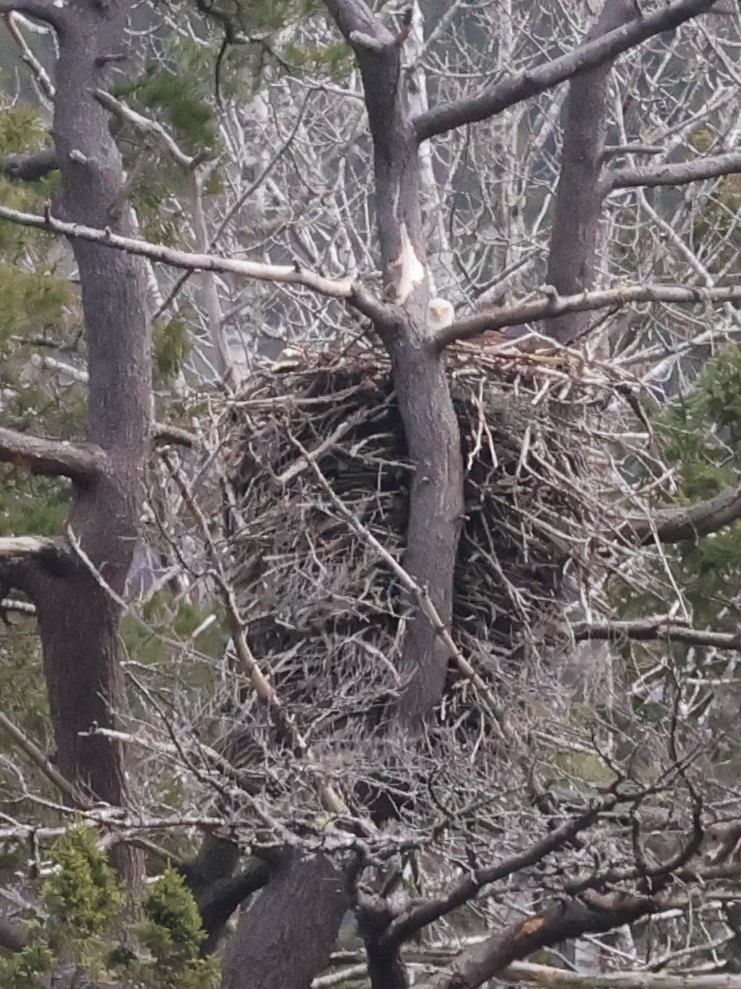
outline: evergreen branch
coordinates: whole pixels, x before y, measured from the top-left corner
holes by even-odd
[[[466,98],[439,106],[417,116],[412,122],[419,142],[462,126],[487,119],[520,102],[546,91],[580,73],[596,68],[656,35],[675,28],[686,21],[709,10],[716,0],[680,0],[678,2],[635,20],[540,66],[523,71],[494,86],[478,97]]]

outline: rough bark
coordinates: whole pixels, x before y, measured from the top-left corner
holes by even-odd
[[[561,171],[557,187],[546,279],[562,295],[572,295],[592,287],[603,196],[600,180],[606,138],[610,75],[615,59],[571,79],[564,109],[565,115]],[[635,0],[606,0],[601,15],[586,39],[589,43],[640,16]],[[588,326],[590,318],[587,313],[572,313],[546,321],[543,328],[544,334],[566,345],[581,336]]]
[[[236,933],[225,954],[223,973],[223,989],[309,989],[312,980],[328,963],[342,918],[351,901],[344,877],[328,858],[322,854],[307,855],[297,848],[283,851],[266,890],[255,899],[241,916]]]
[[[58,565],[27,565],[16,577],[37,605],[58,766],[65,777],[96,798],[118,806],[127,801],[122,747],[100,736],[80,737],[93,724],[111,728],[124,700],[117,654],[117,633],[121,610],[119,602],[134,549],[140,500],[140,470],[148,443],[151,395],[144,279],[139,260],[104,245],[75,240],[72,244],[78,266],[86,331],[89,390],[88,407],[88,440],[107,455],[97,471],[73,474],[74,498],[69,518],[72,546],[67,560]],[[59,49],[53,129],[56,162],[61,172],[62,193],[52,212],[69,221],[131,233],[123,193],[123,172],[120,154],[109,132],[107,113],[93,96],[111,56],[122,50],[128,5],[122,0],[82,0],[67,8],[41,7],[37,14],[57,27]],[[117,850],[119,870],[130,878],[139,870],[140,856],[135,850]]]
[[[428,592],[444,624],[449,625],[452,615],[453,573],[463,511],[463,474],[460,438],[441,355],[426,328],[426,310],[429,288],[419,204],[420,164],[418,142],[406,108],[401,71],[401,49],[410,25],[405,23],[396,37],[358,0],[327,0],[327,5],[341,32],[353,47],[360,68],[373,143],[378,235],[386,293],[401,307],[403,315],[394,325],[381,324],[377,327],[392,361],[394,383],[414,473],[410,492],[405,569]],[[401,665],[405,685],[399,707],[403,727],[417,729],[428,719],[443,693],[449,654],[429,621],[416,609],[407,625]]]

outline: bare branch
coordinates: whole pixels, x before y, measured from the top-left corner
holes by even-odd
[[[617,642],[627,640],[644,641],[665,640],[729,650],[741,650],[741,634],[691,628],[667,617],[656,617],[637,621],[616,621],[597,625],[582,623],[574,626],[572,630],[576,641],[595,640]]]
[[[675,543],[687,540],[693,540],[716,531],[741,517],[741,486],[734,486],[726,489],[712,498],[690,505],[658,510],[648,517],[628,520],[619,527],[618,534],[631,542],[647,545],[655,542],[664,543]]]
[[[695,975],[683,973],[675,974],[664,972],[636,971],[612,972],[608,974],[574,972],[549,966],[525,962],[514,962],[501,974],[509,982],[526,982],[552,989],[741,989],[741,975],[712,973]]]
[[[656,11],[609,33],[545,64],[518,74],[495,86],[480,96],[441,105],[417,117],[413,124],[418,140],[423,141],[457,127],[487,119],[520,102],[552,88],[577,74],[597,67],[660,33],[673,29],[688,20],[709,10],[716,0],[679,0],[679,2]]]
[[[379,301],[361,285],[349,278],[331,279],[295,265],[276,265],[236,260],[213,255],[182,251],[146,241],[117,234],[108,229],[102,230],[56,219],[49,213],[45,216],[26,213],[0,205],[0,218],[22,225],[103,245],[174,267],[196,271],[215,271],[270,282],[301,285],[327,297],[347,300],[356,309],[377,323],[393,325],[399,317],[395,307]]]
[[[203,153],[191,156],[183,152],[172,137],[161,124],[140,114],[108,93],[102,90],[96,90],[94,96],[102,106],[120,119],[131,124],[139,132],[153,135],[175,162],[186,170],[191,171],[208,156]]]
[[[4,713],[0,712],[0,728],[4,729],[11,737],[16,746],[24,752],[51,783],[64,795],[72,799],[75,804],[82,807],[89,806],[90,802],[83,797],[56,769],[48,759],[42,750],[17,727]]]
[[[434,338],[435,345],[441,349],[455,341],[469,339],[487,331],[541,320],[566,313],[609,308],[618,309],[633,302],[644,302],[690,304],[736,302],[741,301],[741,286],[703,287],[672,285],[650,284],[646,285],[625,285],[609,289],[584,293],[562,298],[554,294],[513,306],[500,308],[481,313],[455,323],[438,331]],[[509,343],[501,346],[510,348],[517,344]]]
[[[19,48],[21,60],[28,66],[34,77],[41,100],[50,106],[55,94],[54,86],[46,70],[33,52],[19,26],[18,22],[19,18],[13,14],[3,14],[3,20],[8,30]]]
[[[416,984],[416,989],[474,989],[501,972],[514,961],[521,959],[544,947],[589,933],[603,933],[660,910],[660,902],[650,897],[640,897],[625,893],[603,894],[591,893],[580,902],[557,903],[541,913],[530,916],[491,936],[484,941],[462,951],[449,970]]]
[[[608,171],[603,177],[601,185],[601,192],[604,197],[616,189],[688,184],[693,182],[725,175],[741,173],[741,152],[730,152],[725,154],[700,158],[694,161],[670,163],[659,165],[630,168],[621,168]]]
[[[12,179],[27,181],[36,181],[58,169],[58,162],[56,150],[51,147],[32,154],[10,154],[0,161],[0,171]]]
[[[615,805],[617,799],[613,797],[591,807],[581,815],[564,823],[525,851],[492,867],[473,871],[462,879],[446,896],[425,902],[414,907],[391,923],[380,939],[381,946],[399,946],[424,927],[462,906],[479,894],[483,887],[507,877],[513,873],[536,864],[571,840],[582,831],[591,826],[601,814]]]
[[[89,483],[108,470],[108,458],[102,449],[94,445],[36,437],[0,427],[0,461],[23,467],[35,474],[66,477],[78,484]]]

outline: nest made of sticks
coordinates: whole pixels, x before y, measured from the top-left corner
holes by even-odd
[[[230,445],[229,541],[234,580],[253,651],[268,670],[303,727],[321,736],[317,710],[329,730],[381,711],[400,686],[397,669],[409,601],[370,536],[403,563],[411,466],[387,360],[372,352],[351,355],[309,354],[254,376],[228,409],[219,428]],[[539,355],[489,354],[474,345],[462,345],[448,358],[451,390],[460,427],[465,473],[466,512],[455,575],[453,636],[481,674],[492,679],[538,656],[567,633],[563,614],[593,560],[594,536],[602,527],[602,467],[593,434],[611,394],[610,381],[583,363]],[[339,508],[337,498],[364,530],[357,533]]]

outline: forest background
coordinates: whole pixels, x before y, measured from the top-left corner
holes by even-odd
[[[741,12],[735,1],[479,0],[369,6],[364,0],[162,0],[0,0],[3,94],[0,112],[0,462],[0,746],[0,978],[6,986],[146,987],[456,989],[516,982],[554,987],[741,988],[741,811],[739,775],[741,332]]]

